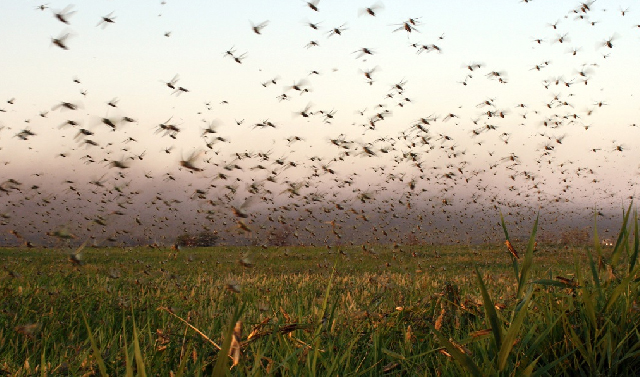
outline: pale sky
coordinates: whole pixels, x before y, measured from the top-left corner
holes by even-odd
[[[75,2],[3,1],[0,5],[0,47],[3,52],[0,79],[0,169],[0,212],[9,215],[4,228],[51,230],[52,226],[27,219],[17,221],[33,203],[64,191],[88,201],[76,204],[78,213],[112,213],[114,204],[100,203],[101,188],[88,182],[103,178],[106,187],[132,182],[126,188],[146,206],[155,194],[166,192],[182,202],[190,201],[195,188],[209,189],[206,199],[193,199],[187,221],[196,225],[204,202],[228,195],[223,208],[240,203],[251,194],[245,186],[258,182],[269,191],[258,195],[286,202],[286,181],[307,183],[300,194],[323,193],[327,200],[335,195],[357,203],[360,192],[373,192],[378,207],[383,197],[419,192],[419,203],[453,201],[463,209],[519,206],[549,212],[560,211],[562,203],[572,208],[609,207],[615,212],[634,195],[640,172],[640,104],[637,99],[640,82],[640,9],[634,1],[421,1],[391,1],[379,2],[319,0],[316,12],[304,1],[104,1]],[[199,151],[193,165],[200,171],[190,172],[179,163]],[[174,134],[157,129],[160,123],[175,125],[180,131]],[[126,161],[127,170],[110,166],[111,161]],[[65,50],[51,42],[66,35]],[[57,106],[63,102],[78,105],[76,111]],[[201,136],[210,123],[218,133]],[[103,117],[116,123],[115,132],[102,121]],[[75,12],[64,17],[68,25],[54,16],[63,12]],[[142,210],[127,204],[129,217]],[[342,147],[331,144],[330,139],[344,139]],[[166,85],[176,74],[175,91]],[[219,215],[233,224],[233,214]],[[244,169],[224,170],[231,163]],[[276,127],[254,127],[267,121]],[[67,223],[88,221],[79,219],[70,216]],[[264,25],[257,35],[251,26]],[[15,189],[9,179],[23,183]],[[237,161],[242,152],[252,157]],[[277,184],[264,179],[277,176]],[[94,135],[78,134],[82,128]],[[68,120],[78,124],[61,127]],[[269,153],[269,161],[257,153]]]

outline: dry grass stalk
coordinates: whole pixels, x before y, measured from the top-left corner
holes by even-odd
[[[166,312],[182,321],[184,323],[205,339],[219,350],[221,350],[221,347],[213,341],[207,336],[198,329],[192,325],[182,318],[178,316],[168,309],[169,308],[163,307],[159,307],[157,310],[167,311]]]

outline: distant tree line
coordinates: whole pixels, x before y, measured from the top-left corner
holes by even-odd
[[[192,247],[208,247],[217,245],[219,238],[217,234],[210,232],[204,231],[197,234],[193,234],[185,233],[177,237],[175,243],[177,246]]]

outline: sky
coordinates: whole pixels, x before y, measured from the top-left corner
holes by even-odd
[[[495,234],[498,211],[512,214],[515,223],[529,225],[532,213],[540,212],[551,230],[555,221],[588,220],[595,207],[616,216],[634,195],[640,175],[638,77],[635,71],[640,64],[640,11],[634,1],[393,1],[379,2],[349,1],[129,1],[39,2],[23,0],[0,2],[0,46],[3,52],[0,86],[0,229],[6,242],[27,242],[61,230],[100,242],[107,239],[169,240],[179,233],[211,229],[236,238],[267,242],[271,229],[289,227],[308,243],[337,242],[335,221],[345,221],[341,230],[360,241],[380,231],[382,240],[402,242],[410,228],[424,239],[446,231],[454,220],[471,234]],[[235,212],[247,200],[247,218]]]

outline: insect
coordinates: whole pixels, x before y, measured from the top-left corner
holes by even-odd
[[[312,1],[306,2],[307,6],[314,11],[318,12],[319,10],[317,6],[320,0],[314,0]]]
[[[235,57],[233,57],[235,62],[239,64],[242,64],[242,62],[246,57],[247,53],[243,53],[242,55]]]
[[[376,16],[376,12],[380,11],[379,10],[384,8],[383,4],[379,2],[376,2],[376,3],[369,7],[359,9],[358,14],[359,12],[359,16],[364,15],[369,15],[374,17]]]
[[[311,41],[305,45],[305,48],[318,47],[319,45],[319,43],[317,41],[313,40]]]
[[[69,50],[68,46],[67,46],[66,42],[70,35],[70,33],[66,33],[56,38],[51,38],[51,42],[55,45],[64,50]]]
[[[113,131],[117,130],[116,129],[116,123],[110,119],[108,118],[101,118],[101,122],[106,125],[112,128]]]
[[[63,109],[73,110],[77,110],[78,109],[78,105],[68,102],[62,102],[52,107],[52,110]]]
[[[394,30],[392,31],[394,32],[403,30],[409,33],[416,31],[414,32],[419,32],[419,30],[414,26],[418,26],[420,24],[419,19],[420,18],[409,18],[408,20],[403,22],[399,24],[395,24],[395,26],[400,26]]]
[[[56,12],[54,12],[54,17],[61,22],[66,24],[70,24],[68,18],[73,15],[76,11],[72,11],[73,5],[68,5],[68,6],[63,9],[63,10]]]
[[[236,50],[235,51],[235,46],[232,46],[231,48],[224,52],[223,57],[229,56],[233,58]]]
[[[161,81],[162,82],[168,87],[171,89],[175,90],[176,88],[175,84],[177,83],[179,79],[179,75],[177,73],[171,80],[167,82]]]
[[[189,92],[189,90],[181,86],[180,86],[176,88],[172,94],[180,95],[180,94]]]
[[[103,30],[109,24],[111,24],[115,23],[115,17],[111,16],[113,15],[113,11],[106,16],[101,17],[101,19],[96,26],[102,26]]]
[[[359,58],[365,55],[373,55],[374,53],[371,49],[367,48],[362,48],[353,52],[354,53],[358,53],[357,57],[355,58]]]
[[[330,37],[334,35],[342,35],[342,31],[343,32],[348,29],[344,27],[347,24],[345,23],[338,27],[334,28],[327,33],[328,35],[328,37]]]
[[[508,250],[514,258],[519,259],[519,255],[518,254],[514,248],[509,240],[507,240],[506,239],[505,244]]]
[[[601,45],[605,47],[612,48],[613,48],[613,41],[617,39],[617,35],[615,34],[608,39],[604,41],[603,41]]]
[[[570,42],[570,40],[568,37],[568,33],[565,33],[561,35],[560,34],[556,35],[555,43],[556,42],[562,43],[566,42]]]
[[[231,209],[234,216],[241,219],[245,219],[249,217],[249,215],[246,211],[250,206],[254,205],[258,197],[254,196],[250,196],[239,206],[231,206]]]
[[[379,68],[377,66],[368,70],[361,71],[365,77],[367,81],[368,84],[371,85],[375,82],[374,81],[372,77],[373,73]]]
[[[306,22],[305,24],[315,30],[319,30],[319,26],[321,22],[314,23],[310,22]]]
[[[310,104],[308,104],[304,109],[300,111],[295,113],[295,115],[300,115],[305,118],[311,117],[309,116],[312,115],[314,113],[309,111],[312,105]]]
[[[196,167],[195,164],[196,162],[203,153],[202,151],[193,151],[187,158],[180,161],[180,165],[185,168],[191,171],[198,172],[200,172],[204,170],[204,169]]]
[[[263,29],[269,24],[269,22],[268,20],[256,25],[255,25],[251,22],[252,31],[256,34],[260,35],[261,34]]]

